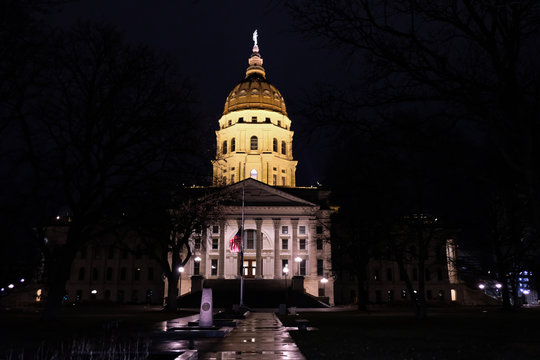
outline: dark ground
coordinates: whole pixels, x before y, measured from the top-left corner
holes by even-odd
[[[162,321],[194,314],[188,311],[180,311],[173,313],[161,311],[162,307],[158,306],[131,305],[119,306],[111,305],[105,306],[76,305],[64,307],[57,321],[45,323],[41,319],[41,308],[27,308],[22,310],[0,311],[0,359],[6,358],[6,354],[12,350],[18,352],[24,350],[27,354],[40,346],[53,347],[63,344],[69,344],[75,339],[79,340],[92,338],[107,339],[113,331],[116,337],[120,336],[125,340],[138,338],[138,333],[143,331]]]
[[[540,307],[523,308],[509,314],[495,308],[430,308],[429,318],[425,320],[416,320],[408,308],[383,308],[367,312],[350,311],[340,312],[303,312],[296,316],[279,316],[285,326],[294,326],[297,319],[301,318],[309,320],[311,325],[319,330],[305,332],[291,331],[292,336],[301,350],[309,360],[322,359],[495,359],[540,359]],[[54,344],[66,343],[75,338],[104,336],[113,327],[137,339],[137,333],[161,321],[194,314],[190,312],[167,313],[160,311],[161,307],[129,306],[76,306],[64,308],[60,318],[54,323],[44,324],[37,310],[0,312],[0,359],[5,359],[9,349],[30,349],[43,343]]]
[[[401,310],[384,310],[368,312],[325,312],[301,313],[296,316],[279,317],[286,326],[294,326],[294,320],[301,318],[309,320],[311,325],[320,330],[304,332],[292,331],[291,335],[308,360],[323,359],[502,359],[540,359],[540,307],[522,309],[508,314],[496,308],[445,308],[431,309],[428,319],[418,320],[413,317],[411,311]]]

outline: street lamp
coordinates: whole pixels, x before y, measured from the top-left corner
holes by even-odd
[[[289,272],[288,264],[285,264],[285,265],[282,270],[283,273],[285,277],[286,291],[286,304],[288,304],[288,289],[287,276]]]
[[[297,257],[294,259],[295,261],[298,265],[298,271],[297,275],[300,275],[300,263],[301,263],[303,259],[301,257]]]
[[[323,285],[323,288],[324,296],[326,296],[326,283],[328,283],[328,281],[327,277],[323,277],[320,281]]]
[[[197,256],[198,257],[195,257],[194,261],[197,262],[201,262],[201,257]]]

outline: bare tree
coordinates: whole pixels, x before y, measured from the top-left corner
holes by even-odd
[[[160,263],[168,284],[166,311],[177,311],[178,286],[180,275],[179,269],[185,266],[192,257],[195,238],[201,239],[200,245],[203,249],[206,245],[203,236],[207,228],[221,219],[221,209],[223,201],[227,200],[227,191],[214,188],[188,188],[182,187],[164,197],[164,201],[156,201],[155,198],[139,207],[139,211],[123,217],[123,225],[117,229],[127,229],[117,233],[121,246],[133,252],[141,252]]]
[[[32,198],[40,211],[35,223],[38,240],[45,255],[48,291],[46,316],[53,316],[61,303],[73,258],[82,245],[102,234],[108,217],[116,215],[123,204],[155,185],[157,180],[165,175],[172,176],[182,169],[181,157],[191,150],[192,141],[189,108],[191,99],[190,86],[183,81],[170,61],[157,55],[144,46],[134,46],[124,43],[120,34],[110,27],[82,22],[69,32],[51,36],[47,57],[42,59],[47,69],[42,94],[34,103],[30,112],[19,120],[28,166],[32,172],[30,188],[34,189]],[[67,206],[69,220],[65,239],[62,243],[48,244],[44,230],[55,210]]]

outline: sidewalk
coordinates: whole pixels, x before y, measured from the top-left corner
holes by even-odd
[[[273,312],[252,312],[248,318],[240,321],[236,328],[225,338],[217,343],[211,348],[207,352],[199,351],[199,359],[210,360],[241,359],[305,359],[286,329]]]

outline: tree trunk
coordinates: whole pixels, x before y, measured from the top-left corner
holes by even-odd
[[[165,309],[167,311],[173,312],[177,311],[178,295],[178,288],[177,286],[179,278],[179,274],[173,270],[167,277],[168,283],[167,301]]]

